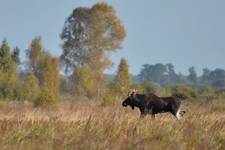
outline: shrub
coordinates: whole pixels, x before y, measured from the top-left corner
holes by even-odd
[[[172,91],[172,94],[179,97],[187,99],[185,98],[193,98],[197,97],[197,94],[195,90],[191,87],[187,85],[178,85],[174,87]]]
[[[23,85],[24,97],[25,100],[34,101],[37,99],[40,93],[39,81],[38,81],[37,77],[33,74],[29,74],[26,78]]]
[[[157,95],[162,95],[162,90],[159,84],[156,83],[152,81],[148,80],[145,80],[141,83],[144,89],[145,94],[146,93],[150,93],[148,92],[152,93],[155,93]]]
[[[14,99],[14,90],[16,81],[16,77],[14,73],[12,74],[8,74],[10,73],[0,71],[0,98],[7,99]]]
[[[96,85],[92,70],[91,69],[90,67],[86,65],[81,67],[82,66],[76,65],[74,71],[72,75],[73,89],[73,93],[74,93],[79,96],[86,96],[90,98],[94,96],[95,94],[96,89],[95,85]]]
[[[211,97],[215,95],[215,90],[211,87],[204,87],[199,89],[199,94],[202,96],[207,97]]]
[[[34,106],[37,106],[35,107],[39,106],[52,105],[56,103],[57,101],[57,97],[55,97],[55,95],[52,90],[49,90],[47,86],[43,86],[45,87],[42,87],[40,95],[34,102]]]

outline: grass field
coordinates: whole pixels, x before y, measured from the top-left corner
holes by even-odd
[[[129,108],[115,107],[102,107],[99,103],[91,102],[71,102],[67,101],[59,103],[58,105],[50,108],[33,108],[31,104],[27,103],[5,102],[0,102],[0,149],[30,150],[35,149],[39,150],[58,149],[77,149],[75,150],[85,149],[89,150],[94,149],[124,149],[134,150],[139,149],[155,149],[160,150],[164,149],[181,150],[185,150],[200,149],[198,150],[210,149],[214,150],[219,149],[225,149],[225,100],[214,100],[207,102],[184,102],[181,108],[187,111],[184,117],[179,121],[170,114],[161,114],[156,116],[156,119],[153,119],[149,116],[143,119],[139,119],[139,113],[137,109],[134,111]]]

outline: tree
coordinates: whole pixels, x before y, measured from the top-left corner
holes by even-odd
[[[19,59],[20,50],[17,46],[13,51],[11,55],[12,58],[15,64],[18,65],[20,64],[20,57]]]
[[[216,69],[210,72],[209,78],[211,82],[211,85],[215,87],[220,89],[224,89],[225,87],[225,70],[217,68]]]
[[[40,93],[40,90],[38,78],[33,74],[31,73],[27,75],[24,82],[23,86],[24,98],[25,100],[34,101],[37,99]]]
[[[172,93],[173,95],[184,99],[189,98],[193,98],[197,97],[197,93],[196,92],[191,86],[185,85],[179,84],[181,85],[177,85],[172,89]]]
[[[201,82],[204,84],[209,84],[210,82],[210,73],[211,71],[207,68],[203,68],[203,73],[201,77]]]
[[[10,73],[14,71],[15,71],[15,70],[14,66],[15,67],[12,57],[11,58],[10,48],[8,44],[6,39],[4,39],[1,46],[0,51],[0,70],[2,70],[4,72],[10,72]]]
[[[119,64],[117,73],[114,79],[110,82],[108,82],[108,85],[105,91],[103,98],[103,105],[117,105],[121,103],[121,100],[122,96],[126,95],[129,90],[131,82],[131,78],[129,74],[127,61],[125,60],[127,59],[123,58],[120,60],[120,64]]]
[[[41,71],[41,77],[43,77],[39,80],[41,88],[41,93],[39,98],[37,99],[36,104],[37,105],[54,104],[58,99],[59,88],[60,80],[59,70],[60,68],[60,64],[58,59],[53,57],[48,53],[45,53],[45,58],[44,56],[43,61],[41,64],[42,67],[40,71]]]
[[[167,65],[166,63],[167,71],[167,75],[168,75],[166,83],[163,84],[170,84],[168,85],[175,84],[177,81],[177,77],[178,79],[176,72],[175,74],[175,70],[173,64],[169,63]]]
[[[40,80],[41,76],[41,64],[43,61],[45,53],[44,55],[44,49],[41,43],[41,37],[37,37],[33,39],[29,47],[26,52],[26,53],[28,60],[28,68],[29,72],[33,72],[36,77]]]
[[[119,65],[117,75],[116,75],[114,80],[112,84],[113,88],[114,92],[120,96],[129,91],[130,84],[131,82],[131,78],[129,74],[128,67],[128,65],[126,59],[122,58]]]
[[[112,66],[112,63],[108,57],[111,52],[115,52],[121,48],[122,42],[125,37],[125,30],[120,20],[116,15],[116,11],[111,6],[106,3],[102,2],[94,5],[90,8],[86,7],[81,7],[74,9],[71,15],[67,19],[64,26],[63,30],[61,34],[61,38],[63,41],[62,47],[63,49],[63,53],[61,57],[62,62],[67,72],[73,72],[76,67],[74,66],[78,65],[82,68],[83,66],[91,68],[92,75],[93,81],[94,79],[96,97],[100,98],[104,90],[106,78],[104,74],[105,69]]]
[[[141,71],[139,75],[139,77],[142,81],[146,80],[150,80],[156,82],[160,84],[164,82],[162,81],[165,81],[167,75],[168,75],[167,71],[167,67],[164,65],[159,63],[154,65],[144,64],[142,67]]]
[[[160,85],[152,81],[148,80],[143,80],[145,81],[141,81],[143,82],[141,83],[145,91],[145,93],[153,93],[157,95],[163,95],[161,93],[161,89]]]
[[[39,85],[41,89],[40,95],[36,102],[37,105],[44,104],[51,104],[56,102],[58,96],[59,88],[60,77],[59,73],[60,65],[59,59],[51,56],[42,46],[40,37],[38,37],[33,40],[32,41],[28,50],[27,51],[28,62],[29,70],[30,73],[34,74],[37,79],[38,79]]]
[[[16,74],[15,65],[13,60],[11,56],[10,49],[10,48],[8,44],[6,39],[4,39],[0,48],[0,83],[0,97],[5,98],[13,98],[14,94],[14,87],[16,80]]]
[[[63,53],[61,57],[64,64],[67,70],[69,69],[73,69],[74,65],[78,64],[82,66],[85,64],[93,65],[91,64],[95,63],[103,65],[100,67],[104,69],[109,66],[110,62],[106,54],[106,53],[115,51],[121,48],[121,44],[125,36],[125,31],[123,26],[121,22],[116,15],[116,11],[111,6],[106,3],[102,2],[103,3],[96,3],[93,7],[89,8],[85,7],[81,7],[74,9],[72,13],[68,18],[65,23],[65,25],[61,34],[61,38],[63,41]]]
[[[194,67],[193,66],[189,68],[189,72],[188,79],[194,84],[198,83],[197,82],[197,74]]]
[[[73,74],[72,78],[73,84],[73,91],[76,95],[81,96],[81,95],[89,97],[89,98],[93,96],[95,92],[95,80],[93,79],[93,75],[91,70],[89,66],[85,66],[81,67],[80,65],[76,65]]]

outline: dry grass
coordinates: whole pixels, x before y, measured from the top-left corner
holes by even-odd
[[[97,103],[91,102],[63,102],[53,108],[33,108],[31,104],[27,103],[17,103],[13,102],[0,104],[0,145],[1,149],[29,149],[80,149],[132,149],[171,149],[175,150],[190,149],[211,149],[213,150],[225,148],[225,105],[223,100],[214,100],[214,102],[199,102],[185,103],[183,107],[187,112],[186,116],[179,121],[169,114],[163,114],[157,115],[154,121],[150,116],[143,119],[139,119],[139,114],[138,110],[133,111],[129,108],[113,107],[104,107]]]

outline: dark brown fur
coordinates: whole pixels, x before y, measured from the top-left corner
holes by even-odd
[[[122,104],[124,107],[129,106],[133,109],[136,107],[139,108],[141,115],[141,117],[143,117],[148,114],[151,114],[153,118],[154,116],[155,118],[155,114],[166,112],[170,112],[171,113],[176,117],[177,117],[177,111],[179,110],[181,103],[181,101],[176,97],[159,97],[154,94],[150,93],[151,94],[138,94],[134,92],[126,98],[123,102]],[[183,115],[185,112],[186,111],[182,111],[180,115]]]

